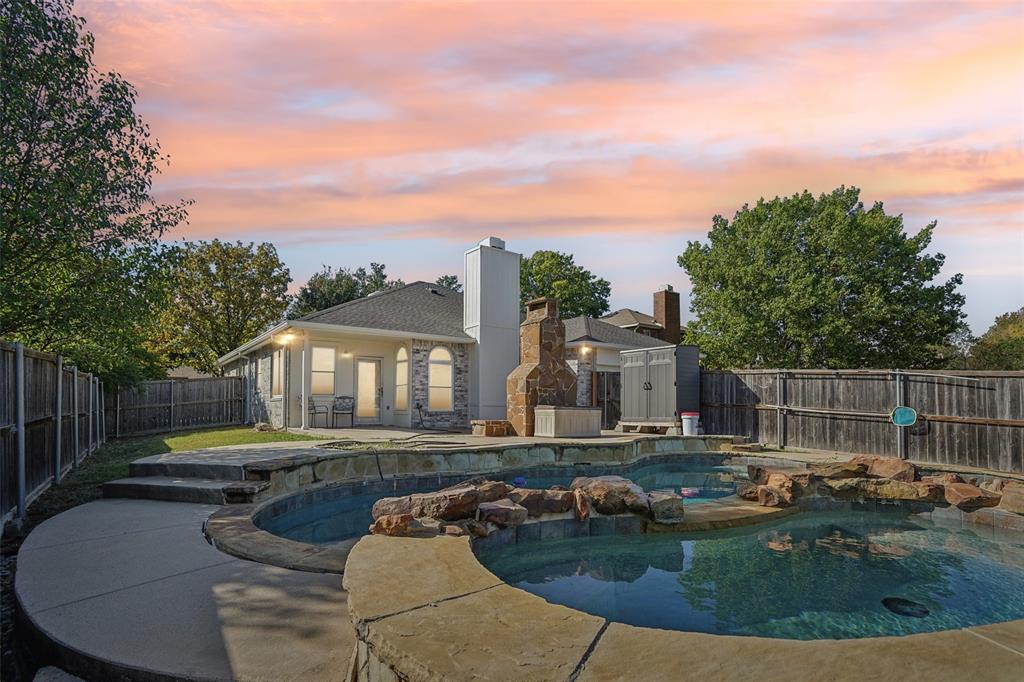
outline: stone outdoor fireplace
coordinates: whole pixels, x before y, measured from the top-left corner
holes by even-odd
[[[517,436],[534,436],[536,423],[535,409],[538,405],[557,406],[574,406],[576,402],[576,376],[565,360],[565,328],[559,317],[558,300],[551,298],[539,298],[528,302],[526,319],[520,326],[520,365],[509,374],[507,381],[507,418]]]

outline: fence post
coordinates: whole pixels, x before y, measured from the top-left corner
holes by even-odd
[[[80,409],[79,398],[79,384],[78,369],[76,365],[72,369],[72,394],[73,424],[74,437],[73,442],[72,465],[73,469],[76,468],[79,462],[80,440],[80,436],[79,413]]]
[[[120,390],[118,387],[115,399],[115,438],[118,438],[120,435],[120,421],[121,417],[120,412]]]
[[[905,397],[904,394],[904,375],[899,369],[895,369],[893,375],[895,381],[896,395],[896,406],[903,406]],[[896,426],[897,448],[897,457],[901,459],[906,459],[905,444],[905,431],[904,427]]]
[[[777,376],[777,395],[776,399],[777,427],[777,443],[779,448],[783,449],[786,444],[784,407],[786,403],[786,398],[785,383],[786,379],[784,371],[778,371]]]
[[[17,487],[17,514],[19,527],[25,518],[26,512],[26,464],[25,441],[25,371],[24,348],[23,343],[15,343],[15,408]]]
[[[88,379],[87,426],[87,439],[86,458],[92,453],[93,443],[93,422],[94,418],[93,403],[94,394],[93,391],[93,378],[90,373]]]
[[[57,378],[55,394],[55,408],[54,413],[55,427],[54,450],[54,485],[60,485],[62,471],[61,462],[62,438],[62,411],[63,389],[63,357],[58,355],[56,363],[56,374]]]
[[[173,379],[169,381],[169,408],[168,427],[168,431],[173,431],[174,417],[174,387],[175,383]]]
[[[101,380],[98,385],[98,395],[100,403],[99,418],[101,436],[100,445],[104,444],[106,441],[106,423],[105,394],[104,385]]]

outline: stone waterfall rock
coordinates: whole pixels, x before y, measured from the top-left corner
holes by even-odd
[[[539,516],[546,513],[562,513],[570,510],[573,505],[573,492],[566,490],[553,490],[514,488],[508,494],[508,498],[526,508],[530,516]]]
[[[845,462],[812,464],[808,466],[808,471],[815,476],[826,479],[861,478],[865,477],[869,466],[863,462],[857,462],[849,461]]]
[[[610,515],[632,512],[645,515],[649,513],[650,505],[647,494],[636,484],[629,480],[618,476],[601,476],[592,478],[586,477],[577,477],[570,486],[572,490],[580,490],[585,494],[594,510],[601,514]]]
[[[439,531],[439,524],[436,519],[419,519],[410,514],[387,514],[377,517],[369,529],[372,534],[399,537],[427,537],[436,536]]]
[[[384,515],[396,515],[409,514],[415,517],[431,517],[447,521],[452,521],[473,516],[480,499],[480,492],[475,486],[456,487],[432,493],[414,494],[402,497],[391,497],[383,498],[375,502],[372,509],[372,514],[375,519]]]
[[[993,507],[1000,504],[1001,495],[987,491],[968,483],[949,483],[944,486],[944,496],[946,502],[964,511],[973,511],[985,507]]]
[[[1001,498],[999,505],[999,509],[1019,514],[1024,514],[1024,483],[1014,482],[1008,482],[1003,488]]]
[[[681,496],[671,492],[655,491],[647,494],[649,499],[651,517],[655,522],[667,524],[680,523],[683,521],[684,511],[684,501]]]
[[[883,478],[906,482],[914,481],[917,476],[917,469],[912,463],[898,458],[877,456],[854,456],[848,463],[857,465],[862,464],[867,465],[866,473],[868,477]]]
[[[573,509],[574,515],[577,521],[583,521],[588,519],[590,514],[590,503],[585,493],[580,489],[571,491],[573,498]]]
[[[527,509],[509,499],[502,499],[497,501],[480,503],[477,509],[477,520],[484,523],[489,522],[503,528],[521,525],[528,517]]]

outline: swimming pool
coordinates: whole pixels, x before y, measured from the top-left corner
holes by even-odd
[[[282,537],[301,542],[322,545],[347,541],[365,534],[373,520],[371,510],[374,502],[383,497],[412,492],[426,492],[437,489],[437,485],[430,486],[427,480],[424,485],[401,493],[360,493],[360,488],[341,486],[321,489],[304,500],[300,499],[287,510],[276,514],[256,513],[254,523],[261,529]],[[745,468],[726,464],[714,465],[679,462],[658,462],[630,468],[620,475],[626,476],[648,491],[659,490],[683,491],[689,504],[734,494],[737,480],[746,478]],[[576,476],[605,474],[609,469],[572,467],[563,472],[554,472],[549,469],[539,471],[505,472],[493,475],[494,480],[503,480],[521,487],[546,488],[555,485],[568,486]]]
[[[872,512],[801,514],[772,525],[687,536],[653,534],[534,540],[479,552],[479,561],[508,583],[554,602],[626,624],[675,630],[796,639],[841,639],[929,632],[1024,618],[1024,533],[988,528],[976,530],[945,526],[907,514]]]

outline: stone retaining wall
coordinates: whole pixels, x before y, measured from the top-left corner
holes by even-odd
[[[341,451],[318,447],[316,454],[306,453],[246,464],[246,479],[251,480],[270,481],[270,486],[260,494],[259,501],[283,495],[316,484],[369,478],[380,480],[402,476],[438,475],[441,487],[454,484],[470,475],[543,467],[564,467],[587,464],[617,465],[630,463],[652,455],[723,452],[734,442],[732,436],[681,436],[677,437],[643,438],[615,442],[587,443],[583,442],[516,444],[439,452],[414,450]]]

